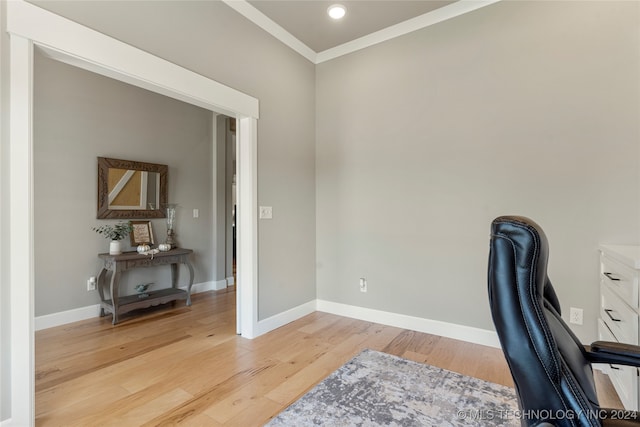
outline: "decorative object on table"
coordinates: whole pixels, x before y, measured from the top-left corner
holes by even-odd
[[[149,221],[131,221],[132,229],[130,236],[131,246],[137,246],[144,245],[149,246],[154,244],[154,240],[152,227],[152,223]],[[138,247],[138,252],[142,252],[151,249],[149,248],[141,251]]]
[[[157,254],[161,251],[160,250],[156,248],[154,249],[149,249],[146,251],[139,251],[138,253],[141,255],[148,255],[153,259],[155,254]]]
[[[266,426],[309,426],[313,425],[336,426],[483,426],[519,426],[517,397],[514,389],[425,364],[367,349],[341,367],[269,422]]]
[[[151,248],[148,244],[144,243],[137,245],[137,252],[141,254],[145,253],[151,250]]]
[[[167,229],[167,238],[165,243],[169,244],[173,248],[177,246],[174,238],[175,234],[174,228],[175,226],[175,219],[177,204],[167,204],[165,207],[166,211]]]
[[[158,245],[158,249],[161,251],[165,252],[171,250],[171,244],[166,243],[162,243]]]
[[[146,298],[150,296],[147,292],[146,294],[147,289],[155,282],[151,282],[149,283],[145,283],[139,284],[134,287],[135,290],[138,294],[138,298]]]
[[[115,224],[106,224],[99,227],[94,227],[93,230],[111,240],[109,254],[112,255],[119,255],[122,253],[121,240],[125,238],[133,229],[130,221],[126,222],[122,222]]]

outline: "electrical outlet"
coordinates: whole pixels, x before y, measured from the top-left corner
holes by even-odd
[[[262,219],[271,219],[273,218],[273,214],[272,207],[270,206],[260,206],[259,209],[259,218]]]
[[[87,281],[87,291],[91,291],[96,290],[96,278],[95,276],[91,276]]]
[[[570,323],[580,325],[584,324],[583,323],[583,309],[579,308],[571,307],[570,310]]]
[[[365,278],[360,278],[359,287],[360,285],[360,291],[364,293],[368,292],[367,291],[367,282]]]

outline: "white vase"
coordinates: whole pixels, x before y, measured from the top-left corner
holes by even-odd
[[[119,240],[113,240],[110,243],[109,255],[118,255],[122,254],[121,245],[121,241]]]

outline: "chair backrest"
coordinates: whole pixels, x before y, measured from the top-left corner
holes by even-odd
[[[528,218],[513,216],[503,216],[492,221],[488,275],[489,301],[494,324],[513,377],[520,406],[523,425],[535,425],[542,421],[549,421],[557,426],[601,426],[597,416],[593,416],[599,409],[592,369],[583,346],[562,319],[560,304],[547,275],[548,243],[544,232],[537,224]]]

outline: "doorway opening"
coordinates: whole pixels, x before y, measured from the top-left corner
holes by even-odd
[[[9,183],[9,213],[1,219],[4,225],[21,233],[8,233],[8,265],[12,311],[10,315],[11,353],[10,357],[11,419],[15,425],[32,425],[34,410],[34,269],[33,187],[33,133],[31,112],[33,108],[33,53],[36,46],[44,50],[55,59],[214,111],[237,118],[237,147],[238,165],[237,178],[238,196],[237,229],[238,289],[240,329],[243,337],[252,338],[257,335],[257,136],[258,100],[179,66],[25,2],[7,2],[7,28],[9,35],[9,117],[5,116],[9,125],[8,146],[9,150],[8,168],[1,171],[3,180]]]

